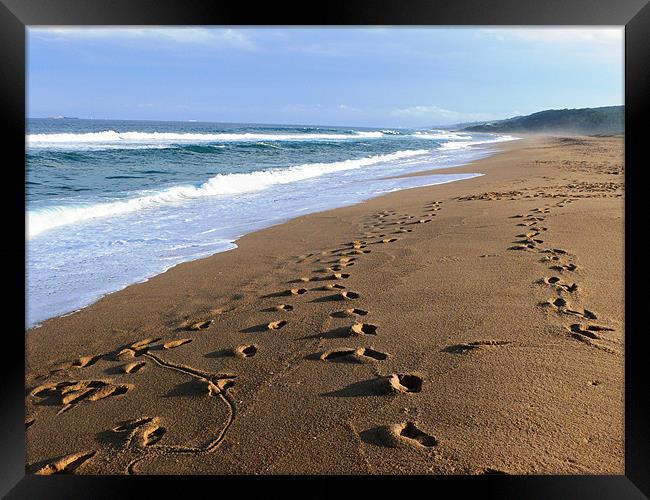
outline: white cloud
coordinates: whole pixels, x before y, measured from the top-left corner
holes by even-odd
[[[478,31],[479,36],[484,35],[490,36],[502,41],[507,40],[518,40],[531,42],[554,43],[576,42],[606,44],[621,44],[623,41],[624,27],[601,27],[587,28],[566,26],[568,27],[512,27],[488,29],[482,29]]]
[[[242,49],[252,49],[256,46],[249,36],[240,30],[228,28],[179,27],[103,27],[99,28],[75,27],[64,27],[28,28],[29,34],[43,40],[60,41],[101,39],[102,40],[160,42],[172,42],[176,44],[190,44],[216,47],[223,46],[234,47]]]
[[[350,106],[349,106],[345,104],[339,104],[338,107],[338,109],[345,111],[352,111],[356,112],[357,111],[361,111],[359,110],[361,109]]]
[[[416,118],[439,119],[464,120],[489,120],[494,119],[493,115],[486,113],[464,113],[433,106],[418,105],[405,108],[394,109],[391,114],[398,117]]]

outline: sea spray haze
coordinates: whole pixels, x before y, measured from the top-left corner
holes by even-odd
[[[28,121],[27,145],[27,323],[30,327],[47,318],[74,311],[109,293],[157,274],[178,263],[234,248],[233,241],[246,233],[308,213],[355,203],[390,191],[469,178],[475,174],[431,175],[396,179],[397,175],[457,165],[490,154],[489,144],[514,138],[509,136],[429,130],[389,130],[330,127],[272,126],[183,122],[119,121],[66,119],[32,119]]]

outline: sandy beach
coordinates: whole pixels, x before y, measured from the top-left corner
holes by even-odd
[[[448,171],[486,174],[469,180],[399,191],[352,206],[302,217],[240,238],[237,249],[177,266],[156,277],[113,294],[74,314],[49,320],[26,333],[26,468],[28,473],[137,474],[624,474],[624,245],[624,165],[622,137],[530,137],[498,145],[498,154]]]

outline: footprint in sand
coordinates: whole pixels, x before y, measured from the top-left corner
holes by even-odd
[[[285,320],[279,320],[281,321],[272,322],[267,325],[267,329],[270,330],[276,330],[281,328],[285,326],[288,322]]]
[[[97,401],[109,397],[122,395],[127,393],[134,386],[130,385],[115,385],[109,382],[94,380],[88,380],[84,381],[65,381],[54,384],[42,385],[36,388],[31,392],[31,396],[40,400],[42,404],[49,404],[62,406],[61,413],[84,401]]]
[[[36,474],[41,475],[49,475],[65,473],[71,473],[95,455],[97,451],[84,452],[80,452],[65,456],[43,467],[34,473]]]
[[[291,289],[284,294],[288,295],[301,295],[307,292],[307,290],[303,288],[295,288]]]
[[[422,391],[423,379],[418,375],[406,373],[401,373],[399,374],[392,374],[385,378],[388,391],[394,393],[417,393]]]
[[[118,357],[122,357],[126,355],[138,356],[147,352],[151,348],[153,344],[161,340],[161,338],[147,338],[140,341],[133,343],[129,347],[124,349],[118,353]]]
[[[348,336],[374,335],[377,335],[377,326],[372,324],[366,323],[355,323],[349,328]]]
[[[124,372],[128,374],[135,373],[142,369],[142,368],[147,364],[143,361],[139,362],[135,362],[125,365],[124,370]]]
[[[568,263],[570,264],[560,264],[554,265],[549,267],[549,269],[556,271],[561,272],[567,271],[572,272],[576,270],[578,266],[577,265],[573,263]]]
[[[398,240],[398,238],[386,238],[381,240],[381,243],[389,243],[394,242]]]
[[[112,429],[113,432],[119,433],[128,432],[132,431],[153,421],[155,419],[151,417],[141,417],[127,421],[126,421],[117,426]]]
[[[559,297],[550,299],[546,302],[539,304],[543,307],[551,307],[555,310],[560,313],[575,315],[594,320],[598,317],[591,311],[584,309],[580,312],[571,308],[565,298]]]
[[[183,338],[185,339],[180,339],[169,341],[163,344],[163,349],[171,349],[176,348],[182,345],[192,342],[192,339],[188,338]]]
[[[328,291],[333,290],[344,290],[346,287],[342,285],[338,284],[329,284],[319,289],[322,290]]]
[[[253,344],[248,344],[242,345],[233,348],[233,355],[240,357],[245,358],[254,356],[257,352],[258,348]]]
[[[145,429],[142,435],[142,444],[145,446],[150,446],[158,442],[162,439],[166,432],[165,428],[161,426],[152,426],[146,429]]]
[[[540,239],[530,238],[527,237],[520,240],[513,241],[515,242],[513,243],[525,244],[523,245],[534,244],[532,245],[544,243],[542,242],[544,241]]]
[[[213,322],[214,320],[209,319],[211,320],[199,321],[191,324],[186,328],[189,330],[195,331],[207,329]]]
[[[289,312],[289,311],[293,311],[294,307],[294,306],[287,304],[279,304],[274,307],[275,310]]]
[[[431,448],[436,446],[438,442],[434,437],[424,432],[418,428],[415,422],[411,421],[385,426],[375,429],[380,442],[386,446],[394,448],[401,448],[406,446],[420,448]]]
[[[346,267],[353,266],[355,262],[349,262],[351,263],[347,263],[332,265],[331,267],[327,268],[327,271],[336,272],[336,271],[340,271]]]
[[[568,254],[568,252],[562,249],[555,248],[553,249],[547,249],[543,251],[543,253],[547,253],[555,255],[564,255]]]
[[[512,342],[500,340],[480,340],[471,342],[457,344],[445,347],[442,351],[457,354],[464,354],[484,347],[497,346],[502,346],[510,344]]]
[[[54,372],[63,371],[74,368],[83,368],[91,366],[97,362],[102,356],[94,356],[90,355],[88,356],[82,356],[77,359],[73,361],[60,364],[55,366],[52,370]]]
[[[337,311],[330,314],[331,317],[343,318],[357,316],[364,316],[368,314],[368,311],[362,309],[354,308],[350,308],[342,311]]]
[[[326,361],[336,360],[363,363],[386,360],[389,356],[388,354],[371,348],[360,347],[358,348],[344,348],[327,351],[321,354],[320,359]]]
[[[508,250],[527,251],[533,250],[537,247],[535,243],[528,243],[524,245],[516,245],[509,247],[508,246]]]
[[[561,282],[561,278],[554,276],[550,277],[544,277],[537,282],[546,284],[552,286],[558,289],[566,291],[570,293],[575,293],[578,289],[578,285],[575,283],[570,284]]]
[[[416,442],[419,446],[428,447],[434,447],[437,443],[436,439],[420,430],[413,422],[409,421],[399,425],[396,433],[401,437]]]
[[[345,291],[340,293],[339,294],[339,298],[342,300],[352,300],[360,298],[361,295],[357,292],[351,291]]]
[[[592,339],[598,339],[602,338],[595,332],[611,331],[615,331],[611,328],[597,325],[589,325],[573,324],[568,328],[574,335],[591,338]]]

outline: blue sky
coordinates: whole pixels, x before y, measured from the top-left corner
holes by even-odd
[[[590,107],[623,104],[623,27],[554,27],[400,28],[396,27],[322,28],[245,28],[179,27],[89,28],[65,27],[28,28],[28,114],[31,118],[62,115],[92,118],[303,124],[381,127],[417,127],[499,119],[546,109]]]

